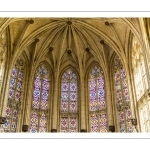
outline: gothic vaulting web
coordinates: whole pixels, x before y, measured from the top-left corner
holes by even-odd
[[[95,65],[92,69],[90,73],[89,83],[90,91],[90,100],[89,104],[90,104],[89,108],[90,112],[90,131],[93,132],[107,132],[107,125],[106,108],[105,91],[104,78],[102,69],[99,66]]]
[[[30,131],[31,133],[42,132],[46,132],[47,126],[48,110],[48,102],[50,81],[48,69],[43,65],[42,65],[38,67],[36,71],[34,83],[33,99],[32,102],[32,111],[31,116]]]
[[[24,64],[23,60],[19,57],[15,66],[12,70],[10,82],[9,88],[8,99],[6,111],[6,118],[7,122],[5,123],[4,128],[5,132],[16,132],[17,128],[18,116],[19,109],[21,101],[22,87],[23,80],[24,74]]]
[[[120,59],[118,58],[120,57],[116,57],[115,60],[115,78],[116,94],[118,111],[119,123],[120,128],[120,132],[133,132],[133,129],[131,121],[131,112],[130,105],[129,94],[127,82],[127,78],[125,69],[124,69]]]
[[[62,76],[61,81],[61,104],[60,111],[61,115],[60,122],[60,132],[77,132],[78,130],[78,117],[77,110],[78,112],[77,105],[77,77],[75,73],[70,69],[67,69]]]

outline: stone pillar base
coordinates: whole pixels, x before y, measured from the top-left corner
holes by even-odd
[[[23,132],[27,132],[29,127],[28,125],[22,125],[22,130]]]
[[[80,132],[87,132],[87,130],[85,129],[81,129]]]
[[[51,132],[57,132],[57,129],[51,129]]]

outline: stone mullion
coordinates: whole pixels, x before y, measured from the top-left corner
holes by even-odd
[[[40,119],[42,114],[41,111],[41,107],[42,93],[42,86],[43,80],[43,76],[41,77],[41,81],[40,94],[40,99],[38,113],[38,131],[39,133],[40,125]]]
[[[122,70],[123,68],[121,66],[121,70],[119,67],[120,78],[121,82],[121,88],[122,98],[122,102],[121,107],[123,110],[124,115],[125,129],[126,131],[124,132],[127,132],[127,125],[126,114],[124,106],[125,103],[124,98],[123,84]],[[128,87],[127,86],[127,88],[128,88]]]
[[[95,77],[96,87],[96,96],[97,106],[96,107],[98,106],[98,82],[97,84],[98,80],[98,76]],[[96,112],[97,117],[98,115],[98,132],[100,132],[100,114]],[[96,109],[97,112],[98,108],[96,108]]]
[[[38,120],[38,127],[37,132],[39,132],[40,126],[40,121],[41,113],[40,109],[37,110]]]

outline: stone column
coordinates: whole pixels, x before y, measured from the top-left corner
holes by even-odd
[[[52,127],[51,132],[57,132],[58,126],[57,122],[58,118],[57,119],[58,115],[58,113],[57,115],[58,111],[58,107],[59,103],[58,105],[58,100],[59,96],[58,98],[59,93],[58,92],[59,87],[58,84],[59,86],[58,79],[58,75],[57,68],[54,73],[54,85],[53,83],[54,87],[54,92],[52,102],[53,107],[52,108]]]
[[[114,126],[113,109],[112,100],[114,91],[112,90],[111,90],[110,86],[111,84],[109,83],[112,83],[112,85],[114,84],[110,81],[113,81],[113,79],[109,79],[105,78],[105,89],[106,103],[107,117],[107,119],[108,127],[111,126]],[[115,133],[116,131],[116,126],[115,128]],[[113,101],[114,103],[115,105],[115,101]],[[108,128],[108,132],[109,132],[109,128]]]
[[[28,88],[26,88],[27,90],[26,95],[26,99],[24,99],[25,101],[24,116],[23,125],[28,125],[29,127],[29,131],[30,129],[30,121],[32,108],[31,103],[32,105],[33,88],[34,82],[34,75],[33,71],[35,66],[34,67],[35,62],[35,58],[37,46],[37,44],[39,41],[39,39],[36,39],[34,42],[35,46],[34,44],[34,50],[32,54],[32,57],[31,62],[29,68],[28,80],[24,82],[26,83],[23,84],[27,84],[24,86]]]
[[[80,75],[81,79],[80,86],[82,88],[78,88],[80,89],[80,92],[81,96],[80,94],[81,99],[79,99],[80,103],[80,108],[81,112],[80,117],[81,122],[79,123],[81,124],[80,128],[80,132],[87,132],[85,121],[85,100],[86,100],[85,96],[85,92],[84,88],[85,84],[84,79],[84,74],[82,70],[82,75]],[[79,93],[78,94],[79,96]]]

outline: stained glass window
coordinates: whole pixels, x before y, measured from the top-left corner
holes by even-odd
[[[31,133],[42,132],[46,132],[47,124],[47,118],[48,106],[49,92],[50,80],[50,76],[47,68],[43,65],[42,65],[38,67],[36,71],[34,82],[33,100],[32,101],[32,111],[31,116],[30,131]]]
[[[102,69],[97,65],[95,65],[92,69],[90,73],[89,82],[90,99],[89,103],[90,119],[90,131],[93,132],[107,132],[107,122],[106,107],[105,90],[104,78]]]
[[[23,80],[24,74],[24,63],[21,57],[19,57],[13,69],[12,70],[10,81],[9,87],[8,98],[7,106],[6,111],[6,120],[7,120],[5,124],[4,125],[4,131],[7,132],[16,132],[17,130],[18,117],[18,113],[21,101],[22,87]]]
[[[77,100],[77,78],[76,74],[71,70],[73,69],[68,69],[63,73],[61,81],[61,103],[60,110],[61,114],[60,123],[60,132],[78,132],[78,122],[77,105],[78,107]]]
[[[129,100],[129,93],[128,88],[127,77],[126,72],[122,64],[120,59],[118,58],[120,57],[116,57],[115,60],[114,66],[116,67],[114,67],[115,73],[115,80],[116,96],[118,108],[118,114],[119,122],[120,132],[133,132],[133,126],[132,128],[131,118],[132,118]]]

